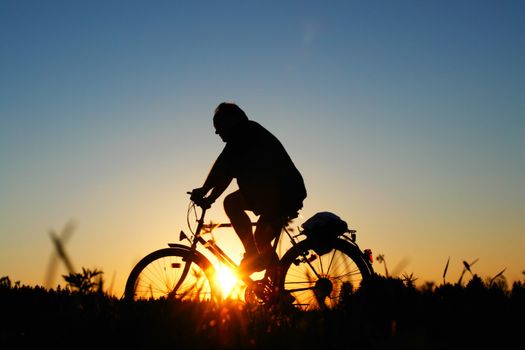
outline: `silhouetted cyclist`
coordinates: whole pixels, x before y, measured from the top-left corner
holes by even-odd
[[[271,245],[272,240],[279,234],[285,222],[296,217],[303,204],[306,194],[303,178],[279,140],[261,125],[249,119],[242,109],[232,103],[221,103],[215,110],[213,121],[216,132],[226,144],[213,166],[202,187],[193,190],[191,199],[198,205],[207,208],[227,189],[233,179],[237,179],[238,190],[226,196],[223,203],[225,211],[230,220],[246,251],[240,265],[242,273],[248,275],[254,272],[263,270],[272,265],[277,259]],[[250,211],[259,216],[254,234],[252,230],[251,220],[245,211]]]

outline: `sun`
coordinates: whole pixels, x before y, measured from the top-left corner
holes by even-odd
[[[218,285],[221,289],[224,296],[228,296],[232,291],[234,287],[239,281],[230,269],[223,265],[219,265],[216,271],[216,281]]]

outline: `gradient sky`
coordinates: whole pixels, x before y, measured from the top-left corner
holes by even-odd
[[[389,272],[415,274],[418,283],[441,282],[446,261],[450,257],[447,281],[457,281],[464,261],[479,260],[472,270],[487,279],[505,268],[508,282],[524,278],[525,254],[525,2],[517,0],[386,1],[32,1],[5,0],[0,2],[0,275],[30,285],[42,285],[53,249],[48,231],[60,231],[70,219],[77,225],[66,247],[76,268],[102,269],[107,283],[118,294],[131,268],[144,254],[178,240],[178,231],[186,228],[187,190],[200,186],[224,143],[214,134],[211,119],[216,104],[231,100],[280,138],[303,175],[309,192],[302,213],[305,219],[319,211],[333,211],[358,231],[358,245],[385,256]],[[241,257],[240,245],[232,231],[217,236],[236,261]],[[220,199],[208,219],[224,220]],[[384,266],[374,262],[375,270],[384,274]]]

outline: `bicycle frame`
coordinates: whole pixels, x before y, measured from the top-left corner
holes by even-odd
[[[239,271],[239,266],[217,245],[213,239],[204,239],[201,234],[208,233],[217,228],[232,227],[231,223],[224,223],[212,225],[213,224],[205,224],[204,220],[207,209],[202,209],[202,212],[197,221],[197,227],[191,239],[181,230],[179,237],[180,241],[187,239],[191,244],[189,248],[192,252],[198,252],[197,247],[200,244],[213,254],[221,263],[225,265],[231,270],[236,272]],[[176,292],[186,277],[189,270],[189,264],[185,264],[182,274],[182,276],[170,295]],[[248,286],[252,285],[255,281],[249,276],[242,276],[241,280]],[[273,243],[272,248],[275,250],[281,234],[281,231]],[[173,247],[180,246],[177,244],[169,243],[168,246]],[[292,244],[295,244],[293,238],[289,235],[292,240]],[[252,227],[256,225],[256,223],[252,223]]]
[[[207,209],[202,209],[202,212],[200,216],[197,220],[197,227],[191,239],[181,230],[179,237],[180,241],[187,239],[191,244],[189,248],[192,252],[198,253],[197,246],[200,244],[213,254],[219,261],[228,267],[231,271],[238,271],[239,267],[215,242],[213,239],[206,239],[202,237],[202,234],[209,233],[217,228],[221,228],[232,227],[231,223],[209,224],[205,224],[204,220]],[[292,246],[297,244],[296,238],[290,234],[285,225],[283,225],[278,235],[274,240],[271,248],[275,251],[283,230],[285,231],[290,240]],[[189,264],[186,264],[183,270],[182,276],[178,283],[174,288],[172,293],[176,292],[182,282],[186,277],[189,270]],[[355,235],[356,230],[349,230],[350,237],[342,235],[348,241],[355,245],[356,236]],[[244,276],[240,279],[247,285],[250,286],[255,282],[250,276]],[[315,275],[319,278],[320,277],[316,269],[311,266],[311,262],[307,261]],[[304,290],[313,288],[300,288],[289,290],[292,292]],[[180,246],[179,244],[169,243],[168,246],[173,247]],[[252,226],[256,226],[256,223],[252,223]],[[369,253],[367,249],[366,253]]]
[[[231,270],[235,272],[239,272],[239,267],[217,244],[214,239],[206,239],[201,236],[204,234],[209,233],[218,228],[225,228],[232,227],[232,223],[209,224],[205,224],[204,220],[207,209],[201,208],[202,212],[200,216],[197,220],[197,227],[192,238],[188,237],[181,229],[179,239],[180,241],[187,239],[191,244],[189,248],[192,252],[198,252],[197,246],[200,244],[219,260],[219,262],[225,265]],[[283,224],[280,231],[274,240],[272,246],[272,248],[275,252],[283,231],[286,233],[292,246],[297,244],[296,240],[287,229],[285,224]],[[248,286],[252,285],[255,281],[249,276],[242,276],[241,280]],[[184,266],[183,277],[179,281],[183,281],[188,271],[189,267]],[[170,243],[169,246],[173,247],[178,245]],[[252,226],[256,226],[258,224],[253,221]],[[179,286],[178,284],[174,289],[176,291]],[[190,205],[195,205],[194,203]]]

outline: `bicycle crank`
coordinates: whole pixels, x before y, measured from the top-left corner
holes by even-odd
[[[250,305],[260,305],[268,303],[271,299],[273,291],[273,286],[269,280],[262,280],[254,281],[253,283],[247,286],[244,294],[245,302]]]

